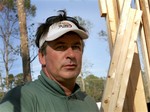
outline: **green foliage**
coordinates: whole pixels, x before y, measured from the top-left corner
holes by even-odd
[[[0,102],[5,94],[4,92],[0,92]]]
[[[10,9],[14,9],[14,0],[0,0],[0,3],[4,5],[5,6]]]
[[[106,79],[104,77],[100,77],[100,78],[96,76],[92,75],[88,75],[84,80],[85,86],[85,92],[89,95],[93,97],[97,102],[100,102],[101,101],[103,92]],[[80,86],[82,91],[83,84],[81,83],[83,83],[81,79],[83,77],[79,77],[77,78],[77,82]]]
[[[23,73],[20,73],[16,75],[15,78],[15,86],[22,85],[24,83],[23,78]]]
[[[24,2],[26,8],[29,9],[31,7],[30,0],[25,0],[25,4]]]
[[[73,18],[77,19],[80,25],[85,28],[90,32],[90,30],[92,27],[92,23],[89,21],[84,19],[79,16],[76,16]]]
[[[101,101],[104,88],[105,78],[100,77],[102,78],[100,78],[93,75],[90,75],[86,77],[85,80],[85,86],[87,94],[92,95],[90,96],[94,97],[97,102]]]
[[[31,4],[30,0],[25,0],[25,4],[24,2],[25,5],[26,13],[34,17],[35,15],[36,10],[36,6],[35,5],[31,5]]]
[[[13,74],[9,74],[8,77],[8,85],[9,83],[8,88],[9,86],[8,90],[9,90],[19,85],[22,85],[24,83],[23,78],[23,73],[20,73],[15,76]],[[3,78],[2,85],[1,83],[0,87],[0,89],[1,87],[3,92],[4,88],[6,88],[6,78]]]
[[[8,85],[9,89],[12,89],[13,88],[13,84],[15,80],[14,75],[13,74],[9,74],[8,77]],[[2,85],[4,87],[6,87],[6,79],[5,77]]]
[[[108,41],[108,36],[106,31],[102,30],[98,33],[98,34],[100,38],[101,39],[107,41]]]
[[[8,79],[10,89],[12,89],[12,85],[15,79],[14,80],[14,75],[13,74],[9,74]]]
[[[0,4],[2,4],[4,9],[5,6],[5,8],[10,9],[17,13],[16,0],[0,0]],[[34,18],[36,10],[36,6],[31,4],[31,1],[29,0],[24,0],[24,3],[26,11],[27,14],[33,16]]]

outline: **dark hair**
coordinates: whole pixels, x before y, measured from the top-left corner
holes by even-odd
[[[75,18],[67,16],[67,15],[65,10],[59,10],[58,13],[59,11],[59,15],[57,16],[52,16],[47,18],[44,24],[43,22],[38,28],[36,34],[36,38],[35,42],[37,47],[39,48],[39,41],[42,35],[48,34],[47,33],[48,31],[50,26],[55,23],[59,22],[60,21],[67,20],[72,22],[80,29],[86,32],[86,30],[81,26],[80,26],[78,22]]]

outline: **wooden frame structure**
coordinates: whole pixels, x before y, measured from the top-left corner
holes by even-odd
[[[109,43],[111,58],[107,79],[102,101],[101,112],[148,112],[147,107],[142,78],[140,60],[138,50],[137,37],[140,36],[143,53],[145,71],[146,75],[147,83],[148,81],[150,85],[150,14],[149,10],[150,4],[150,0],[98,0],[100,8],[101,16],[106,18],[107,27],[109,40]],[[150,89],[149,91],[149,95],[150,93]]]

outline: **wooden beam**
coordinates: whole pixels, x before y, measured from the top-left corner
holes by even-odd
[[[116,52],[120,52],[120,54],[117,60],[116,59],[112,61],[115,62],[113,61],[118,61],[117,65],[113,68],[109,68],[111,69],[115,72],[112,74],[115,74],[114,84],[111,86],[113,86],[112,88],[110,100],[110,104],[108,112],[110,112],[112,110],[114,112],[115,112],[115,109],[117,100],[120,87],[121,82],[120,82],[121,80],[122,72],[124,68],[125,64],[126,56],[127,56],[127,52],[131,35],[132,28],[135,12],[135,10],[131,9],[130,9],[127,20],[126,29],[128,28],[128,30],[125,30],[123,35],[122,38],[122,45],[120,45],[120,51],[117,50]],[[118,45],[116,44],[121,42],[119,41],[117,41],[117,39],[115,45]],[[113,47],[115,47],[114,50],[116,50],[116,46]],[[115,54],[115,51],[114,52]]]
[[[150,63],[149,62],[147,50],[145,37],[143,29],[143,25],[140,30],[140,36],[141,34],[140,38],[141,42],[140,40],[141,44],[141,46],[140,46],[142,50],[143,61],[144,67],[144,72],[146,72],[142,75],[145,75],[143,77],[146,85],[147,85],[145,89],[147,90],[147,94],[146,92],[145,94],[148,100],[148,97],[150,97]],[[150,102],[150,101],[146,101],[149,102]]]
[[[112,92],[112,88],[113,88],[114,81],[116,74],[115,75],[116,71],[116,67],[118,63],[118,58],[119,60],[120,53],[122,49],[121,48],[123,40],[124,33],[126,28],[127,23],[128,13],[130,9],[130,1],[126,0],[124,4],[127,7],[123,8],[122,18],[121,16],[120,24],[119,26],[117,35],[115,45],[114,43],[115,50],[113,52],[112,59],[109,70],[107,79],[105,88],[102,101],[102,110],[104,110],[104,112],[108,112],[109,104],[110,104],[110,100]]]
[[[124,1],[125,0],[115,0],[117,4],[119,17],[121,16],[121,12],[123,7]],[[131,3],[131,2],[130,1],[130,3]]]
[[[138,10],[132,9],[134,11],[135,15],[133,22],[133,24],[131,34],[131,39],[129,41],[129,47],[127,48],[128,52],[127,50],[127,55],[125,61],[125,65],[122,72],[119,74],[122,74],[120,81],[121,84],[120,85],[117,101],[115,108],[116,108],[115,111],[116,112],[122,112],[125,99],[127,89],[129,80],[130,73],[133,57],[136,44],[136,42],[138,34],[140,24],[142,12]],[[116,80],[115,83],[117,83]],[[131,16],[133,16],[132,14]],[[128,30],[130,30],[129,28]]]
[[[144,28],[143,26],[144,29],[145,37],[147,49],[149,60],[149,64],[150,62],[150,14],[148,2],[147,0],[139,0],[140,2],[140,6],[143,12],[143,17],[142,15],[143,22],[142,20],[143,23]]]
[[[111,31],[112,28],[113,30],[112,26],[114,25],[108,24],[110,20],[111,15],[110,17],[109,13],[110,14],[108,10],[107,9],[108,9],[106,4],[106,0],[98,0],[100,8],[100,9],[101,10],[101,9],[105,9],[105,8],[101,8],[102,7],[104,7],[101,5],[105,5],[106,8],[107,12],[108,13],[104,16],[106,16],[105,19],[106,17],[107,28],[108,37],[111,37],[109,38],[108,39],[110,52],[112,51],[112,35],[113,35]],[[102,16],[102,12],[106,12],[105,11],[101,11],[101,14]],[[116,22],[114,21],[111,23],[114,24],[113,22]]]
[[[150,0],[148,0],[148,1],[149,7],[150,5]],[[150,11],[150,7],[149,8]]]
[[[100,13],[101,17],[106,17],[107,11],[106,5],[106,1],[104,0],[98,0],[99,7],[100,9]]]
[[[144,91],[142,77],[140,62],[138,50],[137,46],[136,44],[134,56],[131,69],[130,78],[130,85],[129,85],[131,88],[131,90],[127,93],[129,97],[132,93],[132,98],[131,96],[128,102],[132,101],[133,99],[133,104],[135,105],[131,108],[134,108],[131,110],[135,110],[133,112],[149,112],[147,111],[147,107]],[[132,111],[129,110],[129,112],[132,112]]]
[[[143,58],[144,70],[145,74],[143,74],[143,76],[146,86],[145,88],[147,92],[145,94],[147,98],[146,98],[147,100],[149,96],[150,98],[150,65],[149,60],[147,47],[146,42],[146,36],[145,38],[146,35],[144,33],[143,23],[141,20],[142,26],[140,28],[140,33],[139,31],[140,35],[140,46],[139,47],[141,48],[142,52],[142,54],[141,54]],[[140,5],[139,0],[136,0],[136,5],[137,9],[140,9]],[[150,102],[150,101],[148,101],[146,102]]]
[[[109,23],[112,23],[108,20],[111,20],[109,16],[106,16],[107,23],[109,36],[109,43],[111,51],[112,58],[110,65],[108,75],[104,92],[102,101],[101,112],[108,112],[109,108],[111,112],[114,106],[111,104],[113,104],[113,100],[111,100],[113,90],[118,91],[118,89],[112,89],[112,87],[116,88],[115,87],[114,85],[117,78],[116,77],[118,73],[118,72],[115,71],[120,68],[118,67],[116,70],[112,67],[116,67],[118,63],[121,63],[124,61],[120,62],[118,60],[118,59],[121,55],[120,53],[120,48],[118,48],[119,51],[115,50],[117,47],[121,47],[122,43],[123,37],[122,35],[124,35],[125,27],[124,25],[128,25],[124,22],[127,22],[126,19],[128,16],[128,9],[130,8],[131,0],[106,0],[106,4],[108,4],[107,9],[108,10],[113,9],[112,13],[110,14],[115,15],[114,12],[117,12],[118,15],[118,18],[114,17],[116,22],[116,35],[114,38],[112,38],[111,28],[115,27],[111,25],[114,25]],[[134,54],[131,71],[129,76],[125,77],[125,75],[123,75],[121,79],[125,82],[124,83],[128,81],[128,85],[127,88],[126,87],[123,83],[118,83],[118,85],[120,84],[121,86],[120,85],[121,92],[119,89],[119,95],[121,95],[123,91],[122,92],[123,88],[124,88],[128,89],[126,93],[123,93],[123,95],[126,94],[126,96],[124,102],[122,102],[123,104],[123,112],[147,112],[146,104],[145,99],[144,91],[143,86],[141,74],[141,70],[139,60],[139,56],[137,50],[137,49],[134,52]],[[119,38],[121,43],[116,45],[118,37],[122,37],[122,38]],[[118,99],[114,101],[120,102],[122,97],[115,97]],[[123,68],[124,72],[122,73],[129,73],[129,71],[127,71],[124,69]],[[127,66],[130,61],[128,61],[124,64]],[[109,2],[111,2],[111,6],[109,6]],[[136,101],[141,101],[142,99],[142,102],[140,103]],[[112,60],[115,60],[116,57],[116,59],[117,60],[112,62]],[[110,67],[114,69],[111,71]],[[109,12],[107,12],[107,15],[109,15]],[[113,39],[116,40],[113,43]],[[122,34],[121,34],[121,30],[122,30]],[[143,107],[143,111],[141,110]],[[137,44],[136,47],[134,48],[137,48]],[[128,55],[131,57],[133,56]],[[130,77],[130,78],[127,77],[131,76]],[[120,107],[122,105],[121,103]],[[142,104],[141,105],[141,106],[138,105]],[[112,101],[111,103],[109,102]],[[118,107],[118,102],[117,105]],[[118,25],[119,23],[119,27]]]
[[[106,20],[107,24],[108,33],[109,39],[108,38],[109,42],[110,54],[112,54],[113,50],[113,45],[114,45],[117,31],[118,26],[117,28],[118,24],[118,22],[116,18],[118,18],[117,15],[118,11],[117,13],[116,10],[115,11],[113,0],[109,1],[111,0],[106,0],[107,14]]]

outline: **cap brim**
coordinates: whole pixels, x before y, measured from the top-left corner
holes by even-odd
[[[74,32],[78,34],[82,39],[87,39],[88,38],[88,34],[81,30],[77,29],[69,29],[71,30],[66,30],[58,31],[57,33],[50,35],[47,36],[51,38],[46,38],[45,41],[52,41],[56,39],[69,32]]]
[[[52,41],[56,39],[69,32],[74,32],[78,34],[82,39],[87,39],[88,37],[88,33],[78,28],[73,22],[69,21],[60,21],[62,22],[55,23],[49,27],[49,30],[47,34],[40,38],[39,45],[40,48],[44,43],[46,41]]]

